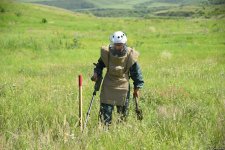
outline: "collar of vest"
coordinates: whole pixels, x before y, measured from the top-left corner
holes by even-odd
[[[113,56],[121,57],[125,56],[128,50],[127,49],[127,45],[124,45],[124,47],[122,51],[119,51],[115,50],[115,49],[113,45],[109,45],[109,50]]]

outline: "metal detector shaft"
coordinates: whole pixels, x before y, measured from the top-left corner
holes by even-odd
[[[96,91],[94,91],[92,97],[88,110],[85,122],[84,126],[84,130],[85,129],[89,118],[92,105],[94,100],[94,96],[96,95]]]
[[[83,132],[85,128],[86,128],[88,120],[90,115],[91,109],[94,99],[95,95],[96,97],[96,92],[99,91],[102,81],[103,79],[101,74],[99,77],[98,75],[97,81],[95,83],[94,90],[90,104],[88,109],[87,116],[86,117],[84,126],[83,130]],[[91,78],[92,81],[94,81],[94,78]],[[94,63],[95,67],[97,64]]]

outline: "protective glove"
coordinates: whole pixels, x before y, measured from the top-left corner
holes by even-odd
[[[98,76],[96,72],[94,72],[93,76],[91,78],[92,81],[96,82],[98,78]]]
[[[136,98],[140,97],[139,96],[139,88],[135,88],[133,93],[133,97]]]

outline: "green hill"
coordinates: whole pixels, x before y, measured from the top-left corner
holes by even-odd
[[[0,2],[0,109],[0,149],[105,149],[109,150],[122,149],[223,149],[225,138],[225,124],[224,120],[225,108],[225,86],[225,18],[172,18],[168,19],[164,18],[145,19],[141,18],[102,18],[43,5],[11,2],[6,0]],[[117,120],[119,116],[114,112],[113,117],[113,123],[107,132],[98,124],[99,102],[99,92],[94,102],[87,128],[82,135],[78,126],[78,93],[77,76],[83,74],[83,112],[85,116],[92,94],[94,84],[90,80],[94,68],[93,63],[98,61],[101,46],[109,44],[108,35],[117,30],[121,30],[127,33],[129,46],[133,47],[140,52],[139,63],[142,69],[145,85],[141,91],[140,106],[143,110],[144,118],[142,122],[137,121],[133,103],[131,99],[129,116],[127,121],[119,124]]]
[[[34,2],[46,4],[51,5],[55,5],[63,7],[68,4],[71,3],[71,7],[74,7],[74,9],[80,8],[81,9],[86,9],[85,5],[78,5],[81,4],[87,4],[87,3],[94,6],[96,8],[114,8],[118,9],[118,8],[122,9],[126,9],[135,7],[136,5],[140,5],[145,4],[146,6],[151,5],[155,6],[153,5],[156,3],[158,4],[156,5],[165,4],[170,5],[175,4],[179,5],[180,4],[198,4],[206,1],[208,0],[107,0],[109,1],[103,0],[63,0],[19,0],[17,1],[26,2]]]
[[[111,0],[107,1],[103,0],[46,0],[17,0],[24,2],[30,2],[59,7],[60,8],[86,13],[91,13],[96,16],[103,17],[142,17],[146,18],[159,17],[209,17],[214,16],[214,10],[216,7],[216,15],[221,14],[225,14],[224,11],[225,2],[222,0],[214,0],[210,1],[204,0],[150,0],[122,0],[124,1]],[[210,15],[209,13],[207,10],[210,10]],[[217,4],[217,6],[213,5]]]

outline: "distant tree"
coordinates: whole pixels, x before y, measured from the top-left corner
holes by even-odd
[[[225,4],[225,0],[208,0],[210,4],[218,5],[223,4]]]
[[[184,0],[155,0],[159,2],[172,3],[182,3],[186,1]]]

